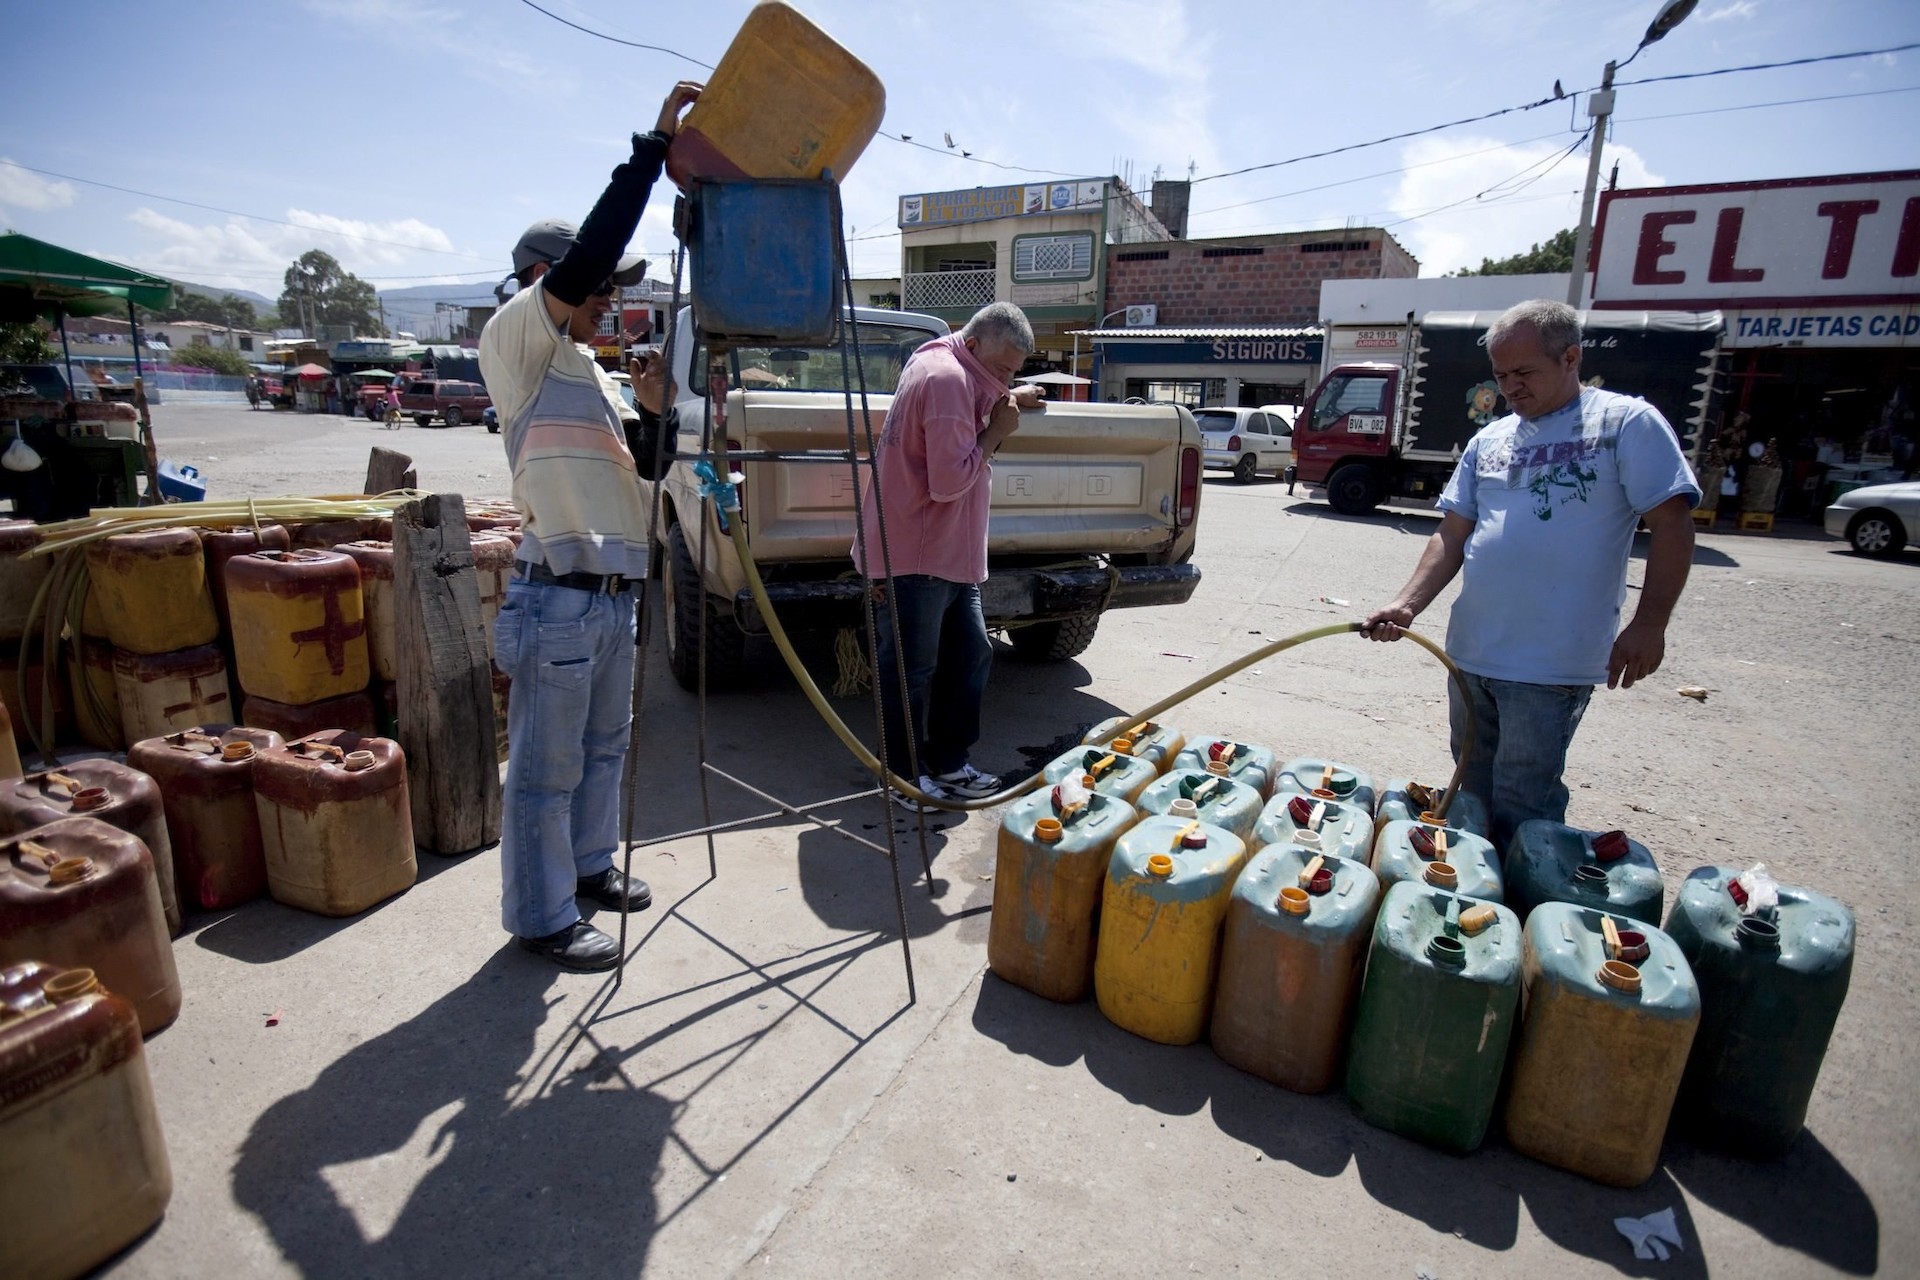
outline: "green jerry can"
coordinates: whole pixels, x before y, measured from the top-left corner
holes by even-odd
[[[1213,1049],[1226,1062],[1290,1090],[1306,1093],[1322,1092],[1337,1081],[1381,894],[1378,880],[1362,861],[1277,843],[1255,853],[1237,880],[1229,904],[1210,1032]]]
[[[1380,794],[1375,810],[1376,826],[1382,828],[1389,822],[1400,820],[1421,820],[1425,814],[1432,813],[1444,793],[1444,788],[1429,787],[1410,780],[1394,779],[1388,781]],[[1455,794],[1444,817],[1445,825],[1486,837],[1491,834],[1490,814],[1485,800],[1470,792],[1462,790]]]
[[[1217,772],[1252,787],[1264,798],[1270,794],[1278,763],[1276,753],[1269,748],[1210,734],[1189,736],[1186,745],[1175,757],[1172,768]]]
[[[1175,768],[1147,787],[1138,802],[1142,811],[1149,814],[1170,814],[1181,812],[1227,830],[1244,842],[1250,842],[1262,807],[1262,796],[1253,787],[1218,774]],[[1175,807],[1181,799],[1192,803],[1191,813]]]
[[[1522,947],[1520,922],[1506,906],[1463,897],[1422,883],[1404,882],[1387,888],[1377,919],[1349,1047],[1346,1090],[1358,1114],[1369,1123],[1446,1151],[1465,1155],[1480,1146],[1491,1120],[1517,1012]]]
[[[1372,844],[1373,828],[1370,818],[1361,807],[1297,793],[1281,793],[1269,800],[1255,825],[1253,841],[1255,847],[1292,844],[1312,853],[1319,852],[1366,862]]]
[[[1505,901],[1505,884],[1498,855],[1489,840],[1456,827],[1437,827],[1423,822],[1400,820],[1389,822],[1380,833],[1370,864],[1384,884],[1423,879],[1432,863],[1443,862],[1454,868],[1458,893],[1495,902]]]
[[[1709,865],[1695,870],[1681,886],[1666,929],[1691,965],[1700,988],[1703,1016],[1683,1080],[1676,1115],[1686,1130],[1711,1144],[1749,1156],[1772,1157],[1784,1153],[1800,1133],[1828,1043],[1848,991],[1856,932],[1851,912],[1834,898],[1806,889],[1780,884],[1774,909],[1756,908],[1737,871]]]
[[[1299,758],[1284,763],[1275,779],[1271,794],[1296,793],[1353,804],[1371,813],[1376,806],[1377,798],[1372,776],[1344,763],[1312,758]]]
[[[1123,800],[1093,792],[1079,804],[1062,804],[1059,786],[1043,788],[1015,803],[1004,814],[998,839],[994,898],[988,944],[988,964],[997,976],[1048,999],[1068,1002],[1082,1000],[1091,986],[1103,885],[1115,843],[1138,819],[1137,811]]]
[[[1057,784],[1074,775],[1081,776],[1094,791],[1136,804],[1141,793],[1159,776],[1159,771],[1150,761],[1115,752],[1107,746],[1093,748],[1077,747],[1061,755],[1045,767],[1042,774],[1048,783]]]
[[[1701,998],[1690,967],[1673,940],[1658,929],[1628,917],[1570,903],[1552,902],[1538,905],[1525,921],[1521,1016],[1504,1119],[1508,1140],[1521,1153],[1614,1187],[1637,1187],[1653,1174],[1701,1014]]]
[[[1136,756],[1152,764],[1157,772],[1164,773],[1184,746],[1185,738],[1181,730],[1156,721],[1138,720],[1126,723],[1107,743],[1111,748],[1122,753]],[[1103,721],[1093,727],[1082,739],[1087,743],[1123,724],[1122,718],[1114,717]]]
[[[1101,909],[1095,975],[1096,1000],[1101,1011],[1111,1022],[1147,1039],[1174,1045],[1191,1044],[1205,1035],[1218,962],[1223,920],[1233,885],[1246,860],[1245,843],[1228,831],[1189,817],[1147,816],[1120,837],[1109,866]]]
[[[1506,901],[1524,921],[1534,907],[1549,901],[1562,901],[1619,914],[1659,927],[1665,888],[1658,866],[1645,846],[1618,831],[1592,833],[1538,818],[1519,824],[1505,856]]]

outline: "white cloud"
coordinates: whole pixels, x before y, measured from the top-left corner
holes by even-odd
[[[37,211],[43,211],[68,207],[75,202],[75,190],[70,183],[51,180],[17,165],[9,159],[0,158],[0,206]]]
[[[531,84],[542,80],[542,70],[512,48],[476,29],[472,12],[417,0],[305,0],[305,7],[318,17],[333,23],[358,27],[379,39],[414,48],[437,50],[468,64],[468,70],[485,78],[509,75]]]
[[[349,271],[366,278],[405,267],[418,272],[420,250],[448,250],[454,246],[443,230],[414,218],[374,223],[296,209],[285,211],[291,226],[230,218],[222,223],[188,223],[142,206],[127,217],[144,234],[148,244],[137,256],[145,269],[210,285],[250,289],[273,296],[280,291],[279,276],[304,252],[318,247],[332,255]]]
[[[1708,23],[1737,18],[1752,18],[1759,8],[1757,0],[1733,0],[1733,2],[1702,15],[1700,21]]]
[[[1416,140],[1402,151],[1402,164],[1424,166],[1403,174],[1388,202],[1396,218],[1418,218],[1388,229],[1420,259],[1422,276],[1435,276],[1520,252],[1577,223],[1587,158],[1583,149],[1553,163],[1568,143],[1539,142],[1505,146],[1485,137],[1454,135]],[[1622,187],[1664,186],[1665,179],[1651,173],[1633,149],[1614,144],[1605,150],[1602,182],[1617,162]],[[1487,151],[1465,164],[1433,164],[1474,151]]]

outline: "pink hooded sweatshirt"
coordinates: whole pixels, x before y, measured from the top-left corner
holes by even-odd
[[[991,464],[978,442],[993,406],[1008,390],[954,334],[925,343],[909,359],[876,446],[877,474],[885,513],[888,559],[893,576],[928,575],[964,585],[986,580],[987,527],[991,497]],[[862,498],[861,519],[867,555],[863,562],[858,541],[854,545],[855,563],[872,578],[887,577],[887,561],[882,560],[879,517],[869,485]]]

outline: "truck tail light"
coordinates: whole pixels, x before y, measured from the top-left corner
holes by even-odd
[[[1228,452],[1238,452],[1242,447],[1242,438],[1237,434],[1230,436],[1226,447]]]
[[[1181,449],[1178,491],[1176,507],[1176,525],[1182,528],[1192,525],[1196,519],[1201,479],[1201,451],[1196,448],[1189,447]]]

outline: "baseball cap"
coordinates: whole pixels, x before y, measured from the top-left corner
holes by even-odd
[[[544,219],[529,226],[515,246],[512,254],[513,270],[516,275],[537,263],[557,264],[577,238],[577,227],[573,223],[559,219]],[[625,254],[619,260],[612,274],[613,283],[622,286],[637,284],[644,278],[647,260],[637,254]]]

